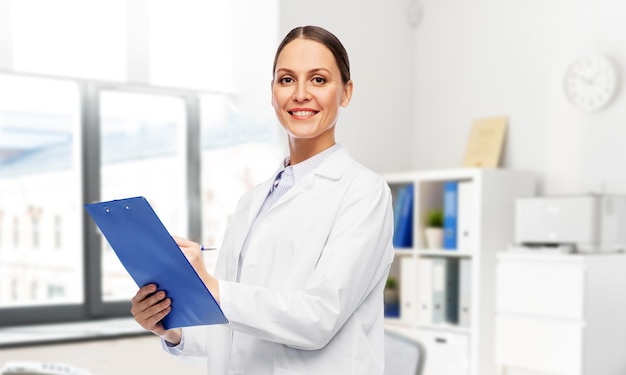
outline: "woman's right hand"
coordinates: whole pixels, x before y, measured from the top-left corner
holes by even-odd
[[[157,291],[157,286],[154,284],[148,284],[138,290],[136,294],[131,300],[132,305],[131,312],[136,322],[143,328],[161,337],[170,343],[176,345],[181,341],[182,334],[180,329],[174,329],[166,330],[161,323],[162,319],[171,311],[171,300],[167,298],[164,291]]]

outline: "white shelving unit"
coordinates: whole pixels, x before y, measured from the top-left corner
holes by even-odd
[[[533,174],[502,169],[461,168],[457,169],[396,173],[385,176],[395,198],[402,187],[412,183],[414,191],[413,220],[413,247],[405,249],[396,249],[396,256],[389,276],[398,279],[400,291],[400,316],[396,318],[386,318],[386,328],[399,333],[416,337],[424,344],[426,351],[426,362],[423,375],[492,375],[496,373],[495,350],[495,303],[496,253],[506,248],[513,241],[515,198],[535,195],[536,179]],[[434,323],[428,320],[432,313],[428,295],[431,291],[427,282],[420,281],[420,277],[426,278],[426,272],[419,273],[427,259],[447,259],[470,260],[469,284],[460,287],[469,287],[469,319],[467,323],[447,322]],[[471,207],[469,218],[469,240],[464,242],[464,250],[427,249],[424,240],[424,219],[427,211],[436,208],[443,208],[443,188],[446,181],[471,182],[473,187],[469,200]]]

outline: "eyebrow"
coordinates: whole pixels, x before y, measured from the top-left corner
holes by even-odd
[[[317,73],[324,72],[328,74],[332,73],[329,71],[331,70],[321,67],[323,68],[315,68],[308,71],[307,72],[308,74],[312,74]],[[283,72],[291,74],[292,74],[296,73],[292,70],[287,68],[278,68],[277,70],[276,68],[276,73],[280,73]]]

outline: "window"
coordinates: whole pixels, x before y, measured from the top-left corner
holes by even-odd
[[[40,208],[31,207],[28,211],[28,213],[32,227],[31,226],[32,238],[32,248],[36,250],[40,248],[41,242],[41,213],[42,209]]]
[[[4,246],[3,241],[4,243],[4,230],[5,222],[4,217],[4,213],[0,208],[0,255],[2,251]]]
[[[18,248],[19,246],[19,240],[20,236],[19,227],[19,219],[16,215],[13,219],[13,246],[14,250]]]
[[[186,0],[182,1],[160,0],[150,0],[148,6],[150,21],[148,31],[150,71],[150,79],[152,83],[163,86],[180,87],[226,92],[233,91],[233,35],[231,31],[233,24],[232,9],[233,3],[229,1]]]
[[[129,315],[129,300],[137,288],[84,210],[84,203],[143,195],[149,200],[170,232],[210,245],[218,245],[240,195],[275,171],[282,157],[279,133],[270,103],[271,62],[276,44],[276,1],[210,2],[199,0],[135,2],[131,0],[63,0],[55,3],[42,0],[9,1],[11,73],[0,74],[0,325],[78,320]],[[138,86],[130,75],[139,66],[147,79]],[[243,55],[252,52],[267,64],[250,63]]]
[[[11,2],[13,49],[13,65],[17,71],[51,75],[121,81],[126,80],[126,13],[124,0],[59,0],[55,1],[39,0],[22,0]]]
[[[80,137],[80,114],[78,86],[74,83],[58,80],[0,75],[0,210],[13,217],[12,229],[13,235],[12,248],[0,253],[0,285],[16,278],[33,286],[30,293],[17,294],[17,299],[6,295],[0,296],[0,307],[41,305],[49,303],[45,294],[36,292],[36,285],[44,285],[53,280],[64,280],[75,287],[69,289],[74,292],[59,299],[67,303],[81,303],[83,298],[82,284],[83,278],[81,220],[81,166],[77,141]],[[42,234],[51,229],[52,219],[60,213],[67,218],[68,226],[60,230],[74,235],[60,255],[55,250],[55,243]]]
[[[100,134],[100,200],[108,200],[139,196],[144,196],[155,210],[170,233],[188,237],[187,224],[188,218],[186,188],[186,145],[185,138],[187,127],[186,103],[182,98],[172,96],[120,91],[104,90],[99,94]],[[129,300],[136,292],[137,288],[103,237],[102,266],[102,294],[104,300]]]
[[[59,250],[62,248],[63,244],[63,224],[62,220],[61,215],[58,214],[54,216],[53,228],[54,248],[55,250]]]
[[[241,195],[267,178],[278,168],[281,158],[280,149],[276,146],[279,142],[277,138],[279,134],[274,121],[268,117],[254,118],[243,113],[229,97],[214,95],[202,95],[201,100],[201,169],[202,243],[208,246],[219,246],[230,218]],[[204,256],[208,268],[213,270],[218,252],[208,252]]]

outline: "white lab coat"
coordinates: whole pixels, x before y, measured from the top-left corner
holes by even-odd
[[[253,221],[270,188],[273,178],[243,196],[225,236],[217,261],[215,275],[220,281],[220,304],[230,324],[217,326],[183,328],[182,350],[166,349],[189,362],[206,362],[210,374],[235,374],[272,375],[291,374],[306,375],[353,374],[357,375],[382,374],[384,365],[384,333],[383,290],[394,254],[392,243],[393,221],[390,189],[383,179],[356,162],[343,148],[329,155],[320,166],[285,193],[265,215],[258,220],[248,242],[239,282],[235,282],[240,251]]]

